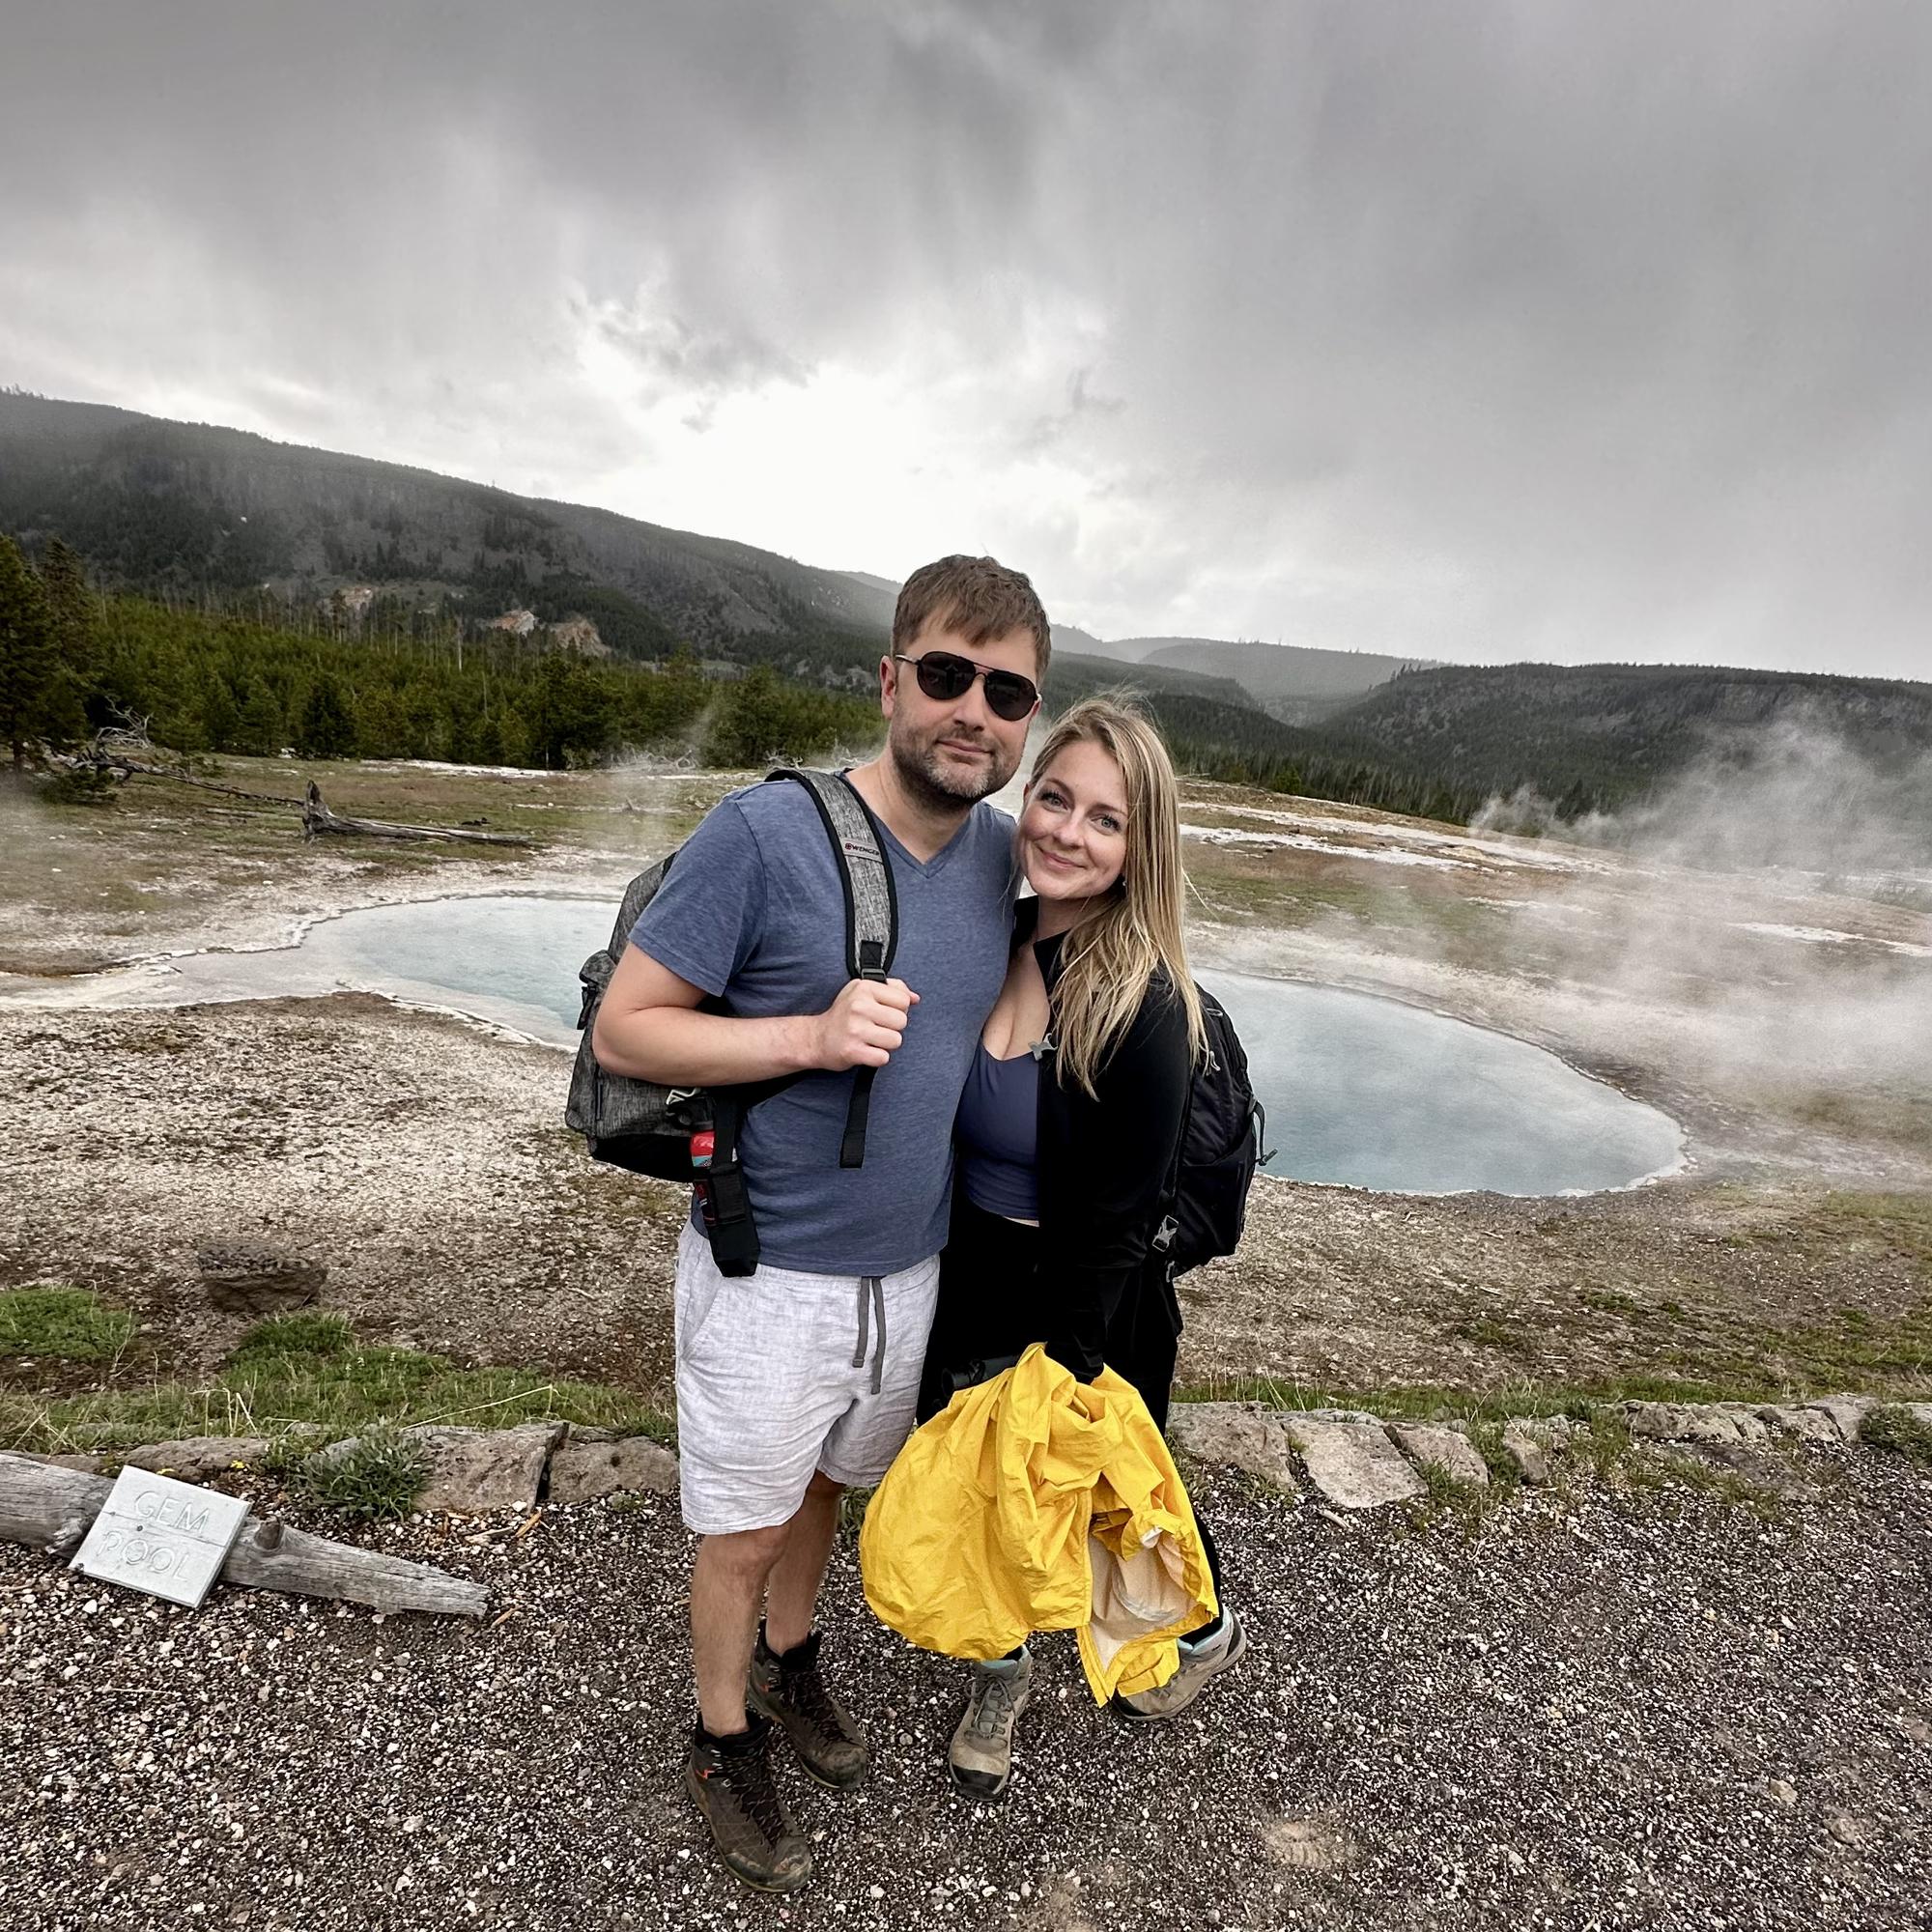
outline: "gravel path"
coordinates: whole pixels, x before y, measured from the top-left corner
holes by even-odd
[[[224,1590],[191,1615],[72,1577],[20,1548],[0,1549],[0,1924],[24,1926],[556,1927],[699,1925],[1094,1927],[1901,1927],[1923,1924],[1932,1890],[1931,1479],[1896,1460],[1816,1450],[1798,1492],[1768,1517],[1693,1488],[1518,1495],[1481,1527],[1286,1506],[1231,1481],[1203,1485],[1255,1643],[1241,1673],[1166,1732],[1135,1734],[1092,1708],[1065,1638],[1045,1640],[1015,1788],[1003,1808],[973,1809],[948,1794],[938,1760],[955,1713],[958,1667],[908,1651],[863,1611],[848,1549],[835,1564],[836,1676],[869,1721],[877,1776],[849,1800],[788,1780],[818,1843],[819,1880],[787,1906],[751,1896],[711,1867],[678,1784],[686,1543],[667,1498],[546,1511],[538,1526],[426,1520],[372,1535],[487,1580],[497,1607],[482,1628]]]

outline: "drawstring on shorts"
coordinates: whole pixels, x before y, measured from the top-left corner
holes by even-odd
[[[872,1360],[869,1393],[881,1393],[883,1359],[887,1337],[886,1318],[881,1276],[861,1276],[858,1283],[857,1324],[857,1340],[851,1365],[855,1368],[864,1367],[867,1350],[869,1327],[874,1312],[876,1316],[876,1346]]]

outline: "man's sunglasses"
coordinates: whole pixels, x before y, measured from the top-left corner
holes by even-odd
[[[980,666],[965,657],[943,651],[930,651],[917,657],[895,652],[895,662],[912,664],[921,692],[935,701],[953,701],[964,696],[977,679],[983,679],[984,699],[994,715],[1006,722],[1016,723],[1030,716],[1039,702],[1039,691],[1033,681],[1015,672]]]

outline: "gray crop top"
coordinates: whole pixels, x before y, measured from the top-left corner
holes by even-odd
[[[970,1204],[983,1211],[1017,1220],[1038,1220],[1037,1144],[1039,1062],[1030,1051],[1003,1061],[980,1044],[961,1096],[955,1126],[956,1179]]]

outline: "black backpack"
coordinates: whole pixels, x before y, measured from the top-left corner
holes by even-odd
[[[739,1159],[739,1133],[746,1111],[801,1076],[732,1088],[672,1088],[613,1073],[603,1068],[592,1052],[591,1032],[597,1009],[639,918],[680,855],[676,849],[629,882],[609,945],[582,963],[579,1044],[566,1109],[566,1126],[583,1135],[588,1155],[631,1172],[697,1186],[707,1234],[721,1273],[747,1276],[757,1266],[759,1244]],[[893,873],[869,810],[841,774],[788,768],[770,772],[767,780],[799,782],[816,804],[843,886],[847,967],[851,978],[888,979],[898,936]],[[843,1168],[863,1165],[874,1068],[856,1067],[838,1162]],[[725,1012],[724,1003],[706,1000],[702,1010]]]
[[[1196,983],[1206,1029],[1206,1054],[1192,1071],[1187,1111],[1166,1208],[1150,1245],[1164,1261],[1169,1281],[1211,1259],[1234,1253],[1241,1238],[1248,1194],[1256,1170],[1273,1157],[1264,1148],[1265,1115],[1252,1089],[1245,1053],[1231,1018],[1219,1002]]]

